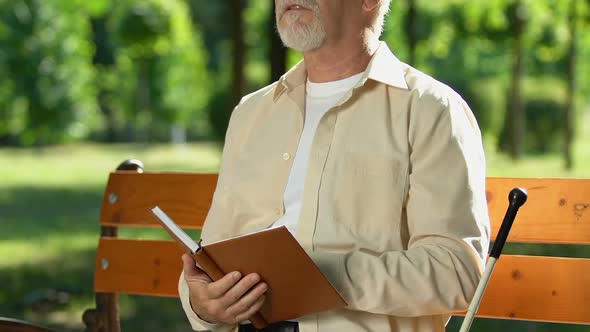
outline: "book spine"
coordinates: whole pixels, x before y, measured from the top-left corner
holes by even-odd
[[[193,255],[193,259],[202,267],[204,272],[214,281],[216,281],[224,277],[225,274],[218,266],[209,256],[206,252],[204,247],[203,247]],[[262,329],[269,325],[268,323],[258,311],[254,315],[249,318],[250,322],[258,329]]]
[[[205,273],[214,281],[221,279],[225,275],[223,272],[213,260],[209,256],[205,251],[204,248],[200,248],[193,256],[194,260],[201,266]]]

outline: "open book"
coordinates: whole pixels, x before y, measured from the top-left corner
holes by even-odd
[[[272,228],[200,246],[157,206],[151,210],[166,230],[191,255],[202,270],[214,281],[233,271],[238,271],[244,276],[251,273],[257,273],[269,286],[263,307],[250,320],[255,327],[259,329],[276,322],[295,319],[308,314],[345,307],[346,303],[291,234],[285,227]]]

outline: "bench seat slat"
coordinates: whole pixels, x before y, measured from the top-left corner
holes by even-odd
[[[492,226],[492,235],[496,235],[506,211],[508,202],[507,197],[511,189],[516,186],[525,188],[528,192],[528,200],[521,208],[508,238],[508,242],[553,243],[576,244],[590,244],[590,179],[545,179],[507,178],[488,178],[486,191]]]
[[[124,172],[111,172],[103,200],[100,218],[100,224],[104,226],[134,226],[143,227],[147,226],[160,227],[160,225],[149,210],[156,205],[160,206],[177,224],[186,229],[201,229],[210,206],[218,177],[218,174],[190,173],[146,173]]]
[[[182,251],[176,243],[171,241],[151,240],[135,240],[111,238],[101,238],[97,251],[94,286],[96,292],[121,293],[143,295],[173,297],[178,295],[177,288],[179,275],[182,270],[182,263],[181,259]]]
[[[507,195],[514,186],[519,186],[527,189],[529,196],[527,203],[522,207],[509,237],[510,242],[590,244],[590,180],[574,179],[543,179],[487,178],[487,195],[492,225],[492,236],[496,235],[507,207]],[[148,209],[158,204],[182,227],[188,229],[200,229],[206,217],[217,181],[217,174],[179,173],[154,173],[112,172],[104,196],[101,212],[100,223],[104,226],[145,226],[160,227]],[[117,196],[116,201],[112,200],[112,193]]]
[[[508,255],[504,255],[498,262],[478,313],[478,317],[502,318],[541,321],[554,321],[584,324],[590,324],[590,288],[583,285],[590,285],[590,259]],[[117,239],[102,238],[99,245],[96,264],[95,291],[163,296],[177,296],[177,282],[182,266],[180,258],[181,252],[176,243],[168,241]],[[102,259],[108,259],[108,267],[103,269]]]
[[[508,318],[526,320],[580,324],[590,324],[590,268],[590,259],[534,256],[504,255],[498,260],[490,282],[485,293],[477,316],[493,318]]]

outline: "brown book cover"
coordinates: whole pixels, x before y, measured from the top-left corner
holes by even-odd
[[[244,275],[256,272],[269,286],[266,295],[266,300],[261,310],[250,319],[253,325],[259,329],[276,322],[295,319],[299,317],[318,312],[345,307],[346,303],[291,234],[285,227],[272,228],[201,246],[197,244],[160,209],[156,206],[152,211],[164,227],[181,246],[191,253],[196,262],[209,276],[214,281],[233,271],[238,271]]]

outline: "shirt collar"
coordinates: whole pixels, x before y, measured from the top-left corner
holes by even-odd
[[[402,62],[394,55],[385,42],[381,41],[377,50],[373,56],[362,77],[356,87],[364,85],[366,81],[370,79],[394,87],[407,90],[408,86],[405,77],[405,73],[408,66]],[[305,83],[307,79],[306,68],[303,60],[298,63],[280,78],[274,92],[274,100],[276,101],[285,90],[290,90]]]
[[[275,102],[285,90],[291,90],[296,87],[305,83],[307,79],[306,67],[303,60],[299,62],[280,78],[274,92],[274,100]]]
[[[381,41],[379,46],[363,75],[360,85],[364,84],[368,78],[390,86],[406,90],[410,89],[409,88],[405,78],[406,71],[408,66],[402,62],[394,55],[385,42]]]

